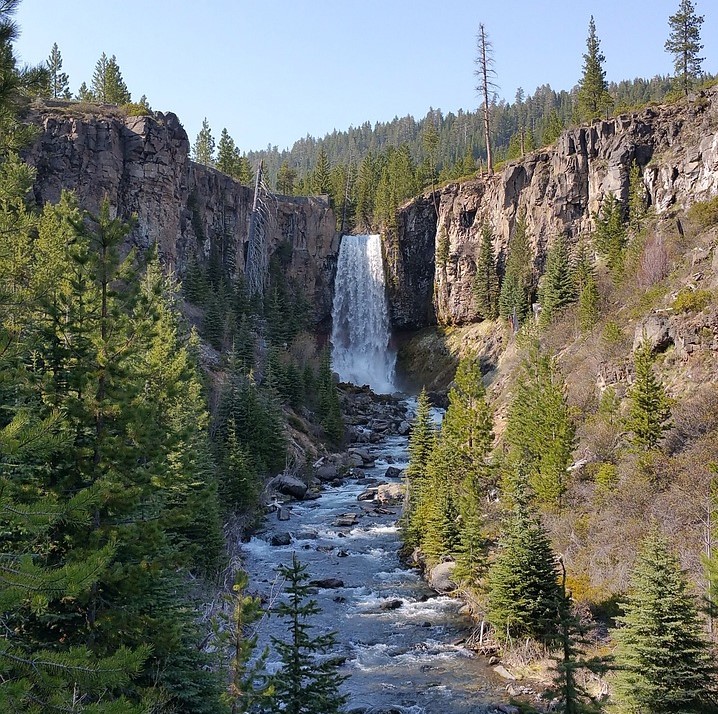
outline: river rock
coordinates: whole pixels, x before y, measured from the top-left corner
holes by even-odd
[[[376,494],[377,493],[376,489],[368,489],[357,496],[357,501],[371,501],[375,500]]]
[[[380,610],[386,611],[400,609],[403,605],[403,601],[399,599],[392,599],[383,601],[380,605]]]
[[[290,509],[284,506],[280,505],[277,509],[277,520],[282,521],[286,521],[290,520]]]
[[[402,484],[396,483],[391,484],[383,484],[378,487],[376,493],[376,501],[383,505],[397,505],[402,503],[404,499],[404,489]]]
[[[278,492],[292,497],[298,500],[303,500],[308,488],[306,483],[299,478],[286,474],[280,474],[272,479],[267,485]]]
[[[438,564],[432,568],[429,574],[429,585],[436,591],[440,593],[445,593],[450,592],[456,589],[456,584],[452,579],[452,574],[456,567],[456,563],[452,561]]]
[[[339,474],[336,466],[332,464],[326,464],[321,466],[317,469],[315,473],[317,478],[323,483],[330,482],[338,478]]]
[[[340,588],[344,587],[344,581],[338,578],[333,578],[329,578],[319,579],[310,581],[309,585],[316,587],[324,589],[333,589]]]
[[[277,533],[271,536],[270,545],[275,547],[282,546],[286,546],[290,545],[291,541],[291,536],[287,531],[282,533]]]
[[[394,466],[389,466],[386,470],[385,475],[384,473],[385,478],[398,478],[401,474],[402,470]]]
[[[411,428],[409,422],[405,421],[401,421],[397,429],[399,435],[404,436],[408,435]]]
[[[498,664],[492,668],[496,674],[504,679],[511,681],[515,681],[516,677],[512,674],[502,665]]]
[[[366,449],[357,447],[352,447],[347,450],[351,454],[358,455],[362,460],[365,465],[372,465],[375,460],[373,456]]]
[[[340,527],[351,527],[357,524],[358,519],[358,515],[354,513],[348,514],[343,514],[337,517],[333,522],[333,526]]]
[[[350,453],[346,455],[344,461],[346,466],[350,468],[361,468],[364,464],[362,457],[355,453]]]

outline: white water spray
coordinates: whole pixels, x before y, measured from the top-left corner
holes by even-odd
[[[332,313],[332,363],[341,380],[359,385],[369,384],[376,393],[389,393],[395,391],[394,380],[396,353],[389,348],[390,328],[380,239],[380,235],[344,235],[342,239],[339,253]]]

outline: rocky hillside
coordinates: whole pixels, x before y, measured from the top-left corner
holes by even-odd
[[[38,170],[34,190],[37,203],[56,202],[64,189],[75,191],[81,206],[95,212],[106,196],[115,212],[124,218],[136,217],[136,225],[129,238],[132,244],[142,248],[157,243],[163,261],[181,274],[192,256],[203,262],[214,253],[232,274],[243,271],[254,191],[217,171],[189,160],[189,142],[185,131],[175,114],[158,112],[151,116],[126,116],[115,107],[81,105],[64,102],[54,102],[35,108],[30,118],[39,128],[38,136],[26,159]],[[270,208],[270,253],[283,243],[293,248],[289,272],[303,284],[315,309],[316,323],[326,326],[331,312],[331,296],[338,243],[333,212],[324,198],[278,197]]]
[[[472,291],[481,224],[488,221],[495,232],[495,253],[501,257],[520,211],[525,210],[534,251],[536,273],[541,271],[547,247],[556,235],[564,235],[574,242],[593,228],[593,216],[608,193],[627,199],[630,167],[634,161],[640,169],[649,203],[659,217],[671,217],[676,211],[718,194],[718,88],[713,88],[679,103],[647,109],[563,132],[556,144],[539,150],[506,165],[493,175],[447,185],[435,195],[425,194],[405,205],[401,211],[397,241],[385,241],[391,292],[392,321],[397,329],[413,329],[437,322],[445,325],[470,323],[478,318]]]

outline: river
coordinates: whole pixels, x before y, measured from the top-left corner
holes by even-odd
[[[347,659],[341,671],[348,676],[344,688],[349,696],[347,710],[412,714],[474,714],[495,710],[487,705],[507,700],[504,685],[491,670],[483,657],[474,654],[459,644],[470,633],[471,621],[458,613],[461,602],[433,592],[416,571],[406,567],[399,559],[398,506],[381,509],[388,512],[376,513],[372,503],[356,500],[369,484],[348,479],[342,486],[325,488],[320,499],[291,503],[291,517],[287,523],[270,514],[263,529],[244,546],[244,565],[250,577],[251,589],[271,604],[282,589],[275,572],[278,563],[289,564],[295,552],[313,579],[335,578],[344,582],[342,587],[319,589],[314,597],[323,611],[312,620],[317,632],[337,631],[337,654]],[[407,437],[391,436],[368,448],[376,459],[375,466],[364,470],[367,479],[396,484],[399,478],[384,478],[388,464],[403,468],[407,459]],[[286,627],[278,617],[268,616],[259,626],[260,648],[269,643],[270,636],[287,639]],[[271,546],[272,535],[289,532],[293,538],[289,546]],[[343,526],[335,524],[339,516],[356,513],[356,525]],[[268,663],[270,671],[279,665],[273,652]]]

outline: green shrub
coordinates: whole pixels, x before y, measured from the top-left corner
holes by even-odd
[[[602,491],[612,491],[619,481],[619,475],[618,468],[612,463],[605,462],[598,465],[595,472],[594,479],[597,487]]]
[[[129,103],[121,106],[122,111],[128,116],[151,116],[153,112],[145,104],[139,103]]]
[[[690,208],[688,212],[688,217],[702,229],[718,224],[718,196],[709,200],[695,203]]]
[[[675,312],[680,313],[699,312],[706,308],[713,300],[713,292],[704,289],[692,290],[688,288],[683,288],[676,296],[673,302],[672,307]]]
[[[623,338],[623,333],[617,322],[610,320],[605,325],[602,334],[603,341],[609,344],[618,344]]]

